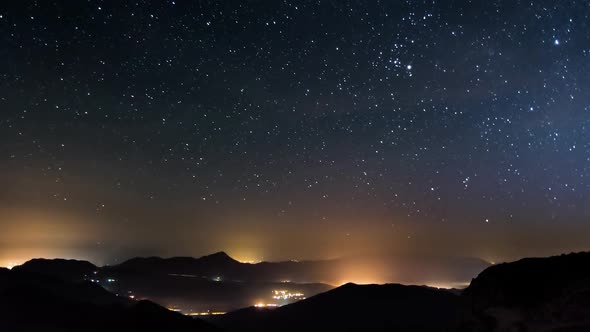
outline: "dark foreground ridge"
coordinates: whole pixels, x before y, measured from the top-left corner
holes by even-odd
[[[0,269],[0,319],[2,331],[62,331],[66,332],[73,331],[154,331],[214,331],[218,330],[207,323],[178,314],[149,301],[134,301],[114,295],[97,285],[89,282],[72,282],[25,271]]]
[[[99,283],[79,280],[79,272],[96,276],[106,272],[86,262],[58,260],[35,260],[13,270],[0,269],[0,320],[6,330],[33,331],[103,331],[108,329],[154,331],[213,331],[219,328],[229,332],[248,331],[405,331],[545,331],[549,332],[590,331],[590,253],[578,253],[545,258],[529,258],[514,262],[492,266],[480,273],[462,293],[420,286],[406,286],[397,284],[377,285],[363,285],[347,284],[295,303],[272,309],[249,307],[220,316],[208,317],[206,322],[170,311],[151,302],[133,300],[126,296],[116,296]],[[213,266],[243,265],[222,253],[197,259],[191,258],[166,259],[144,258],[130,261],[116,267],[120,276],[131,272],[132,280],[144,278],[152,285],[169,271],[170,263],[175,269],[184,266],[191,269]],[[227,286],[235,292],[240,282],[203,282],[197,277],[199,286],[188,289],[186,297],[202,298],[214,293],[223,293]],[[174,279],[179,293],[193,278]],[[133,272],[127,269],[138,264],[147,270]],[[150,267],[152,261],[157,267]]]
[[[100,267],[84,261],[35,259],[15,269],[77,282],[85,280],[95,282],[113,293],[128,296],[132,296],[136,299],[148,299],[187,314],[198,314],[206,312],[228,312],[250,306],[259,301],[283,305],[333,289],[332,285],[341,283],[343,271],[354,271],[361,265],[366,271],[372,267],[382,267],[383,279],[395,278],[401,283],[405,280],[419,281],[430,279],[445,280],[451,282],[463,282],[489,265],[479,259],[469,258],[448,259],[433,257],[423,257],[419,259],[408,257],[351,257],[331,260],[242,263],[234,259],[224,252],[219,252],[198,258],[188,257],[174,257],[170,258],[150,257],[133,258],[117,265]],[[297,299],[276,301],[270,295],[277,290],[302,295]]]
[[[493,266],[483,271],[461,295],[454,295],[450,292],[423,287],[396,285],[371,285],[363,286],[348,284],[323,294],[275,310],[245,309],[217,318],[214,322],[230,331],[271,331],[278,325],[285,331],[301,331],[313,329],[347,331],[513,331],[590,331],[590,253],[579,253],[546,258],[533,258]]]
[[[508,330],[512,328],[521,331],[590,331],[590,253],[584,252],[544,258],[526,258],[515,262],[496,265],[488,268],[477,276],[463,294],[464,301],[472,312],[471,323],[466,323],[464,331],[479,330],[493,325],[496,330]]]
[[[448,327],[455,325],[458,319],[460,297],[447,291],[417,286],[407,286],[395,284],[381,285],[363,285],[347,284],[338,288],[299,302],[273,310],[261,310],[257,308],[250,308],[231,313],[219,318],[216,323],[229,331],[272,331],[279,327],[281,331],[446,331]]]

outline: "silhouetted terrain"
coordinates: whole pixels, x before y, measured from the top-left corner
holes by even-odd
[[[40,331],[98,331],[118,326],[134,330],[157,331],[212,330],[212,324],[228,331],[296,331],[317,330],[332,331],[553,331],[590,331],[590,253],[579,253],[546,258],[530,258],[489,267],[479,274],[463,292],[456,290],[443,290],[421,286],[405,286],[397,284],[375,285],[348,284],[328,291],[329,285],[284,283],[243,278],[239,280],[226,279],[233,273],[255,269],[256,265],[239,263],[223,253],[198,258],[137,258],[117,266],[100,268],[86,262],[59,260],[34,260],[12,270],[0,269],[0,320],[13,330]],[[321,293],[298,302],[271,309],[249,307],[220,316],[206,317],[209,324],[183,316],[146,301],[130,300],[130,295],[190,309],[205,307],[248,305],[258,301],[256,293],[266,294],[277,288],[306,288],[309,293]],[[284,263],[267,263],[259,266],[279,266]],[[131,287],[135,288],[131,294],[127,289]],[[286,262],[289,267],[297,262]]]
[[[254,264],[240,263],[222,251],[214,254],[198,258],[186,257],[164,258],[155,257],[143,258],[135,258],[114,266],[102,268],[103,271],[120,275],[138,274],[142,275],[167,274],[180,274],[209,277],[207,278],[221,277],[226,280],[256,282],[275,282],[287,280],[296,283],[317,283],[338,284],[351,279],[373,279],[394,280],[398,282],[426,284],[433,282],[440,282],[447,283],[468,281],[474,275],[490,265],[486,262],[475,258],[414,257],[362,256],[328,260],[308,261],[263,262]]]
[[[102,271],[119,276],[132,275],[163,275],[172,274],[202,277],[211,279],[218,278],[235,281],[248,282],[277,282],[286,280],[298,283],[325,282],[330,278],[330,274],[335,268],[336,261],[320,261],[298,262],[293,261],[279,262],[263,262],[255,264],[238,262],[222,251],[214,254],[198,258],[186,257],[162,258],[157,257],[141,258],[134,258],[118,265],[105,267]]]
[[[65,280],[78,281],[83,280],[92,275],[94,272],[99,270],[99,268],[90,262],[77,260],[55,259],[33,259],[22,265],[13,267],[13,271],[18,271],[34,273],[50,276]]]
[[[292,262],[251,264],[241,263],[221,252],[199,258],[179,257],[166,259],[154,257],[148,258],[135,258],[115,266],[97,267],[88,262],[82,261],[57,259],[53,260],[35,259],[15,268],[15,271],[32,272],[65,280],[76,281],[86,280],[95,282],[111,292],[127,297],[132,296],[137,299],[148,299],[170,308],[175,308],[187,313],[213,311],[230,311],[249,306],[257,302],[278,302],[271,299],[273,290],[286,290],[311,296],[332,289],[330,285],[318,283],[299,284],[290,282],[283,282],[282,275],[289,275],[293,270],[293,265],[300,275],[304,274],[309,264]],[[313,261],[312,265],[321,263]]]
[[[101,269],[95,277],[101,280],[112,279],[117,281],[104,286],[109,290],[122,294],[132,294],[139,298],[147,298],[167,306],[179,309],[184,312],[229,311],[253,305],[258,302],[277,302],[271,298],[273,290],[284,290],[303,293],[306,297],[333,289],[330,285],[318,283],[302,283],[284,282],[294,269],[299,270],[293,274],[304,274],[308,265],[293,262],[250,264],[238,262],[222,252],[199,258],[179,257],[166,259],[154,257],[150,258],[135,258],[115,266],[108,266]]]
[[[162,258],[156,257],[134,258],[114,266],[97,267],[88,262],[69,260],[32,260],[15,269],[33,272],[73,281],[88,280],[98,283],[113,293],[133,297],[137,299],[149,299],[167,307],[181,310],[185,313],[195,313],[211,311],[226,312],[249,306],[259,302],[267,303],[286,304],[293,301],[275,301],[272,297],[272,291],[283,290],[293,293],[302,293],[306,298],[334,288],[325,282],[340,284],[342,280],[376,278],[405,281],[416,280],[426,284],[433,281],[437,283],[441,280],[448,285],[460,284],[461,280],[468,280],[473,274],[482,270],[489,264],[477,259],[399,258],[393,260],[389,257],[362,257],[317,261],[306,261],[264,262],[253,264],[238,262],[222,251],[214,254],[198,258],[186,257]]]
[[[216,323],[230,331],[314,331],[446,331],[457,323],[459,311],[459,296],[446,291],[417,286],[407,286],[395,284],[381,285],[365,285],[347,284],[341,287],[299,302],[276,309],[268,309],[250,308],[231,313],[214,319]]]
[[[196,320],[168,310],[148,301],[137,302],[112,294],[95,284],[87,282],[74,282],[62,280],[34,273],[0,269],[0,319],[2,331],[123,331],[214,331],[218,329],[200,320]]]
[[[487,269],[477,276],[463,294],[464,300],[473,313],[463,330],[502,331],[590,331],[590,253],[577,253],[545,258],[527,258],[515,262],[496,265]]]
[[[545,258],[533,258],[492,266],[481,273],[461,295],[454,295],[450,292],[421,287],[396,285],[380,285],[360,286],[350,284],[300,302],[276,309],[248,308],[215,318],[211,321],[231,331],[270,331],[277,326],[286,331],[299,331],[312,329],[347,331],[385,330],[396,331],[590,331],[590,252]]]

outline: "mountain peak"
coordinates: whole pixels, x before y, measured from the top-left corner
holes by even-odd
[[[200,259],[211,260],[211,261],[222,262],[237,262],[236,260],[229,256],[226,252],[222,251],[220,251],[215,253],[201,257]]]
[[[66,280],[80,280],[84,278],[84,276],[98,269],[95,265],[87,261],[77,260],[69,259],[71,260],[61,259],[43,259],[37,258],[27,261],[22,265],[14,267],[13,270],[17,271],[33,273],[56,277]]]
[[[347,283],[340,286],[340,288],[353,288],[359,286],[355,283],[351,282],[347,282]]]

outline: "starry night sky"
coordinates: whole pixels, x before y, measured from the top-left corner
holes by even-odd
[[[0,5],[0,163],[0,265],[35,256],[65,256],[111,262],[134,255],[200,255],[223,249],[240,259],[324,258],[370,251],[395,253],[475,256],[491,260],[589,249],[590,135],[590,3],[583,1],[434,1],[285,1],[265,0],[221,1],[3,1]]]

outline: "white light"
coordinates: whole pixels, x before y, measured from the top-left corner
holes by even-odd
[[[407,70],[412,70],[413,66],[412,68],[412,65],[407,65],[406,69],[407,67]]]
[[[555,39],[554,41],[554,45],[559,46],[560,44],[560,40],[559,39]]]

